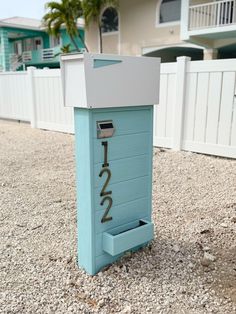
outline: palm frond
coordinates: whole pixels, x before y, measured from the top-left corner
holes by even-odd
[[[76,49],[78,49],[75,38],[77,37],[82,38],[79,33],[77,26],[77,22],[78,18],[82,16],[83,13],[81,0],[62,0],[58,1],[52,1],[47,3],[45,7],[46,8],[46,12],[43,18],[43,24],[46,26],[48,33],[52,34],[56,36],[60,33],[60,28],[64,25],[68,34]]]

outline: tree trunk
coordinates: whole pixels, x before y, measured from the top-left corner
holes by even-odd
[[[100,53],[103,53],[103,48],[102,33],[102,28],[100,24],[99,24],[98,28],[99,26],[99,34],[100,48]]]
[[[86,52],[90,52],[89,51],[84,39],[82,37],[79,31],[78,32],[78,36],[81,41],[83,44],[86,50]]]
[[[80,50],[73,36],[71,35],[69,35],[72,42],[76,50],[79,52]]]

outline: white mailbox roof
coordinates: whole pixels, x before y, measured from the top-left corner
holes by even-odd
[[[99,108],[149,105],[158,103],[159,97],[160,63],[160,58],[144,57],[137,57],[113,55],[84,53],[86,54],[70,54],[61,56],[61,65],[64,100],[64,104],[68,106],[86,108]]]

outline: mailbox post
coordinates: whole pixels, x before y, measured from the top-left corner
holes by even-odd
[[[136,250],[146,244],[153,239],[153,224],[151,220],[152,204],[152,174],[153,130],[153,104],[158,103],[159,91],[160,60],[156,58],[140,57],[130,57],[87,53],[83,55],[79,54],[63,55],[61,61],[64,101],[65,105],[74,107],[76,152],[78,227],[78,264],[93,276],[103,267],[115,261],[127,251]]]

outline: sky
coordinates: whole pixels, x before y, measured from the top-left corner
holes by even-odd
[[[9,18],[9,17],[18,16],[40,19],[41,19],[45,12],[44,7],[45,3],[50,2],[50,0],[0,0],[0,19]]]

